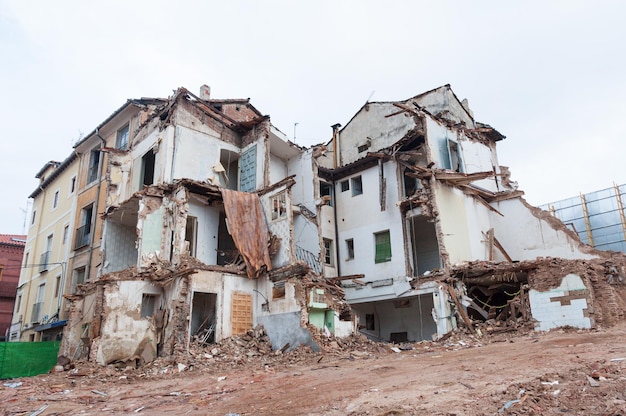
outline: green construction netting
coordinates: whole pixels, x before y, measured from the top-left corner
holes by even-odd
[[[0,379],[4,379],[31,376],[46,373],[56,365],[60,341],[48,341],[44,342],[0,342]]]

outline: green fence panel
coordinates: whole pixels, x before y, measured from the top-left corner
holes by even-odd
[[[0,342],[0,379],[32,376],[46,373],[50,371],[56,364],[60,345],[60,341],[48,341],[44,342]]]

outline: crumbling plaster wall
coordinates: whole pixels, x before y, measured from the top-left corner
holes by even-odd
[[[259,312],[261,303],[265,302],[262,297],[259,302],[259,295],[255,290],[258,284],[257,279],[250,279],[241,276],[218,272],[204,271],[198,271],[190,276],[190,294],[187,302],[191,304],[192,296],[192,292],[217,293],[216,316],[216,341],[226,338],[232,335],[232,297],[235,292],[239,292],[248,294],[252,296],[253,304],[252,312],[253,314],[253,324],[255,323]]]
[[[433,115],[437,115],[441,113],[447,118],[455,122],[459,122],[464,123],[466,127],[471,128],[475,127],[473,118],[456,97],[449,85],[446,85],[412,99],[406,103],[410,106],[409,102],[414,102],[425,109]]]
[[[270,233],[280,239],[280,244],[277,252],[272,259],[272,267],[277,268],[292,263],[293,259],[292,243],[293,239],[293,214],[290,188],[283,186],[259,197],[263,208]],[[284,192],[286,207],[285,217],[272,220],[272,197]]]
[[[316,214],[315,194],[314,190],[318,180],[314,172],[318,172],[314,167],[313,148],[305,151],[301,156],[290,159],[288,163],[288,175],[296,175],[296,179],[295,183],[291,189],[292,203],[292,207],[299,207],[295,210],[300,211],[300,206],[304,206],[310,212]],[[293,218],[294,240],[294,244],[316,255],[320,253],[319,237],[316,223],[317,219],[308,219],[303,214],[296,212]]]
[[[98,364],[105,365],[115,361],[125,361],[140,356],[146,363],[156,358],[157,350],[157,338],[153,322],[150,318],[141,318],[141,311],[143,294],[154,294],[160,296],[161,306],[165,306],[164,293],[159,287],[143,281],[122,281],[106,284],[104,288],[104,319],[101,326],[101,334],[98,340],[94,340],[95,351],[91,351]]]
[[[533,215],[531,209],[522,202],[521,197],[498,202],[492,204],[503,216],[490,212],[491,222],[496,237],[513,260],[530,260],[540,257],[560,257],[566,259],[590,259],[598,256],[583,247],[581,242],[566,231],[566,227],[560,228],[553,226],[553,221]]]
[[[122,224],[109,220],[104,223],[104,239],[102,244],[102,248],[104,263],[102,266],[102,274],[118,271],[137,265],[138,254],[136,245],[137,237],[136,228],[122,225]]]
[[[401,139],[411,130],[415,128],[416,124],[412,116],[404,113],[391,117],[384,117],[390,114],[398,112],[399,108],[390,103],[383,103],[375,102],[365,104],[346,126],[339,132],[339,142],[340,152],[338,160],[340,166],[349,164],[365,156],[367,152],[374,152],[392,145]],[[357,147],[368,144],[368,138],[372,145],[364,152],[359,152]],[[323,166],[332,167],[333,153],[326,159],[330,159],[331,164],[327,166],[327,161],[322,159]],[[331,145],[329,151],[333,150]]]

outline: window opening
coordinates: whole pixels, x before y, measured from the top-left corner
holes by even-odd
[[[281,192],[271,198],[271,204],[272,208],[271,219],[274,220],[282,219],[287,217],[286,202],[286,196],[285,192]]]
[[[154,183],[155,161],[155,154],[153,150],[149,150],[142,158],[142,178],[141,185],[142,183],[142,188],[148,186],[152,185]]]
[[[59,190],[55,191],[53,201],[53,209],[57,208],[59,200]]]
[[[350,188],[350,184],[349,180],[345,180],[340,182],[341,190],[341,192],[344,192],[349,190]]]
[[[320,198],[328,200],[328,204],[329,206],[333,206],[333,192],[332,185],[328,183],[324,182],[320,182]]]
[[[354,258],[354,243],[353,239],[347,239],[346,241],[345,239],[347,250],[347,260],[350,260]]]
[[[142,295],[141,314],[141,318],[146,318],[151,317],[155,314],[158,297],[158,295],[154,294],[148,294],[144,293]]]
[[[362,180],[361,176],[357,176],[352,178],[351,177],[352,196],[355,196],[360,195],[363,193],[362,184]]]

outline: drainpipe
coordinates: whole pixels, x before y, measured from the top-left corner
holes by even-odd
[[[89,281],[90,277],[91,266],[94,247],[93,247],[95,238],[100,195],[101,187],[102,170],[104,163],[103,164],[104,157],[101,151],[102,159],[101,157],[99,161],[96,196],[94,204],[95,208],[94,213],[92,219],[92,224],[90,240],[90,244],[88,262],[87,264],[85,281]],[[106,144],[106,140],[99,134],[99,130],[100,129],[96,128],[95,135],[101,140],[101,144],[100,151],[104,148]]]
[[[333,168],[337,169],[339,163],[338,154],[339,147],[338,143],[339,137],[338,131],[341,126],[342,125],[338,123],[330,127],[333,129]]]
[[[332,182],[332,193],[334,222],[336,258],[337,276],[341,276],[340,255],[340,246],[338,228],[337,208],[338,200],[336,196],[336,183],[334,179]],[[338,131],[341,126],[342,125],[338,123],[330,127],[333,129],[333,146],[334,168],[336,169],[338,166],[338,154],[337,154],[339,147],[338,145],[339,135]]]

